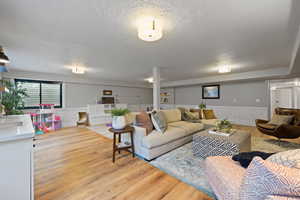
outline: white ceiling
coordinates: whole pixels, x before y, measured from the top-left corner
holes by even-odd
[[[75,63],[85,66],[88,70],[84,77],[96,78],[104,80],[134,81],[141,81],[151,75],[152,66],[158,66],[163,68],[163,79],[170,81],[188,79],[217,75],[217,66],[223,64],[229,64],[233,68],[232,73],[262,70],[289,66],[300,20],[297,12],[300,8],[299,0],[250,0],[246,1],[236,0],[122,0],[53,0],[49,1],[33,0],[0,0],[0,45],[4,46],[7,54],[11,59],[9,66],[11,70],[16,70],[65,74],[71,74],[70,66]],[[164,35],[162,39],[156,42],[150,43],[138,40],[135,22],[143,15],[150,14],[161,19],[164,24]]]

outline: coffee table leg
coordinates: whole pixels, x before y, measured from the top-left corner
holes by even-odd
[[[116,135],[114,132],[113,139],[113,164],[115,162],[115,158],[116,144]]]
[[[130,132],[131,141],[132,155],[134,158],[135,156],[134,146],[133,139],[133,132]]]

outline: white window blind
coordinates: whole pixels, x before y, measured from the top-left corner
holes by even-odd
[[[41,104],[54,104],[56,108],[57,107],[62,107],[62,83],[58,82],[42,81],[28,80],[24,80],[16,79],[17,87],[20,87],[25,88],[28,95],[29,96],[24,99],[25,104],[25,108],[38,108],[40,103]]]

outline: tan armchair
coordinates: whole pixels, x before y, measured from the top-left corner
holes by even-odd
[[[283,124],[279,126],[271,124],[268,124],[268,121],[259,119],[256,120],[256,126],[259,131],[267,135],[273,136],[278,138],[279,139],[283,138],[290,139],[294,139],[300,137],[300,109],[294,109],[280,108],[276,108],[275,111],[276,114],[281,115],[279,114],[286,115],[293,115],[295,116],[293,122],[290,124]]]

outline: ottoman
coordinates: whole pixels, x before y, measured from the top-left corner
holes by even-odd
[[[251,151],[251,133],[238,130],[237,130],[232,134],[229,136],[224,136],[213,134],[208,133],[208,130],[204,130],[193,135],[192,148],[192,149],[194,156],[199,157],[204,159],[210,156],[232,156],[239,153],[240,152],[246,152]]]

